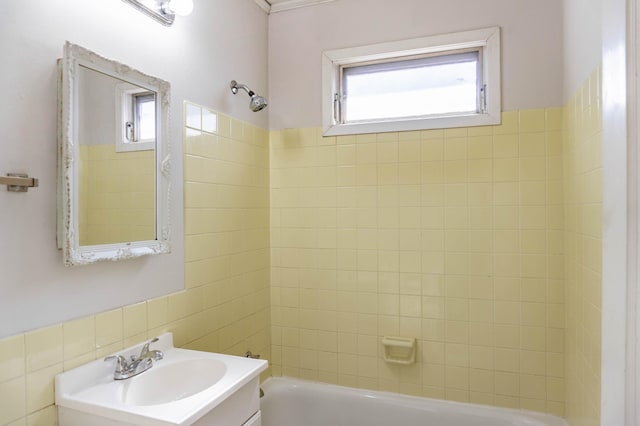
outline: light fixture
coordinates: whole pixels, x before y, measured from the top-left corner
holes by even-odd
[[[170,0],[168,1],[164,1],[162,5],[163,9],[166,13],[172,13],[176,15],[182,16],[186,16],[191,14],[193,10],[194,6],[193,0]]]
[[[190,14],[193,10],[193,0],[123,0],[137,9],[146,15],[166,26],[170,26],[173,24],[176,15],[185,16]]]

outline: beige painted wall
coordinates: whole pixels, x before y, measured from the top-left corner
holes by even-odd
[[[0,126],[4,129],[0,146],[0,173],[25,172],[40,179],[40,187],[25,194],[10,193],[0,187],[0,295],[0,337],[7,336],[116,308],[184,289],[183,171],[181,159],[182,103],[185,98],[201,103],[263,128],[267,126],[267,112],[254,114],[247,107],[247,102],[229,93],[228,82],[235,78],[263,92],[267,84],[267,15],[251,0],[197,1],[193,15],[177,19],[174,27],[165,27],[145,16],[123,1],[88,2],[80,0],[57,2],[27,0],[3,4],[4,22],[0,29],[4,68],[0,82]],[[57,171],[56,124],[57,90],[56,60],[60,57],[65,39],[83,46],[104,56],[130,65],[144,72],[169,81],[172,86],[171,118],[172,192],[172,253],[123,262],[108,262],[75,268],[64,268],[56,242],[56,191]]]
[[[589,78],[594,69],[600,66],[602,62],[602,22],[603,0],[563,0],[563,33],[562,37],[563,43],[563,104],[567,103],[581,87],[585,80]]]
[[[530,1],[496,0],[460,0],[438,1],[412,0],[381,1],[361,0],[341,0],[271,15],[269,21],[269,58],[270,126],[272,130],[321,126],[321,54],[323,50],[350,47],[495,26],[502,28],[502,86],[503,110],[510,111],[562,105],[563,52],[562,47],[562,1],[554,0]]]

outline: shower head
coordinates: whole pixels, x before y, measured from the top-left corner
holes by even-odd
[[[255,95],[251,97],[250,102],[250,109],[254,112],[256,112],[266,108],[268,103],[266,98],[262,96]]]
[[[239,89],[245,90],[250,97],[250,101],[249,106],[252,111],[256,112],[266,108],[268,103],[266,98],[262,96],[257,95],[250,89],[246,85],[238,83],[233,79],[230,84],[230,87],[233,94],[237,94]]]

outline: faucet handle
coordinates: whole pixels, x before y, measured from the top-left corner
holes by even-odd
[[[113,359],[117,360],[116,361],[116,368],[115,373],[120,373],[127,369],[127,362],[125,357],[121,355],[115,355],[113,356],[109,356],[105,358],[104,357],[104,361],[109,361]]]
[[[157,337],[156,337],[144,344],[141,350],[139,358],[141,358],[146,354],[149,352],[149,348],[151,344],[156,342],[160,339]]]

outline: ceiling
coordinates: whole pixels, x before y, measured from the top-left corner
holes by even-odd
[[[336,0],[254,0],[268,13],[275,13],[296,8],[312,6],[318,4],[332,1]]]

